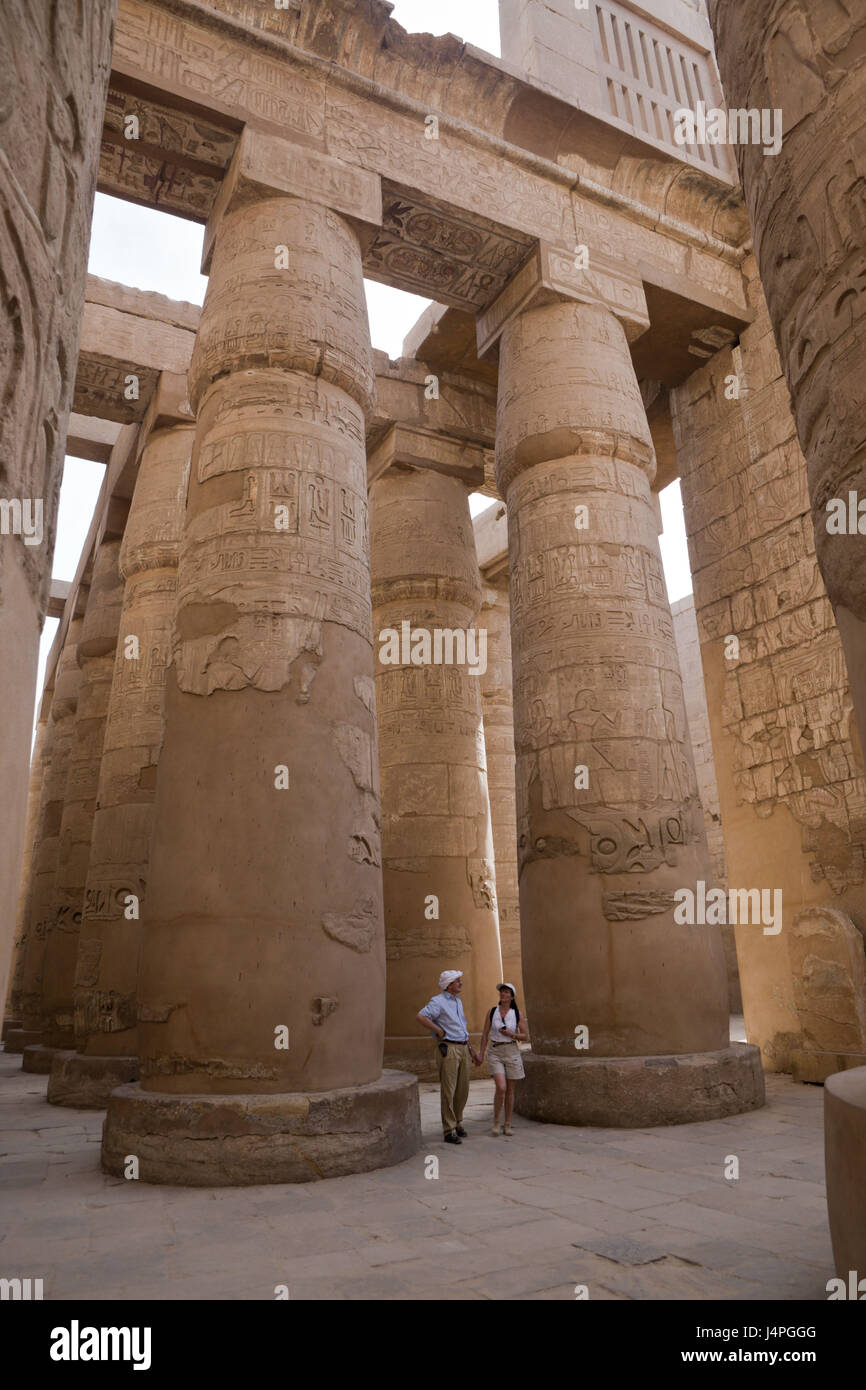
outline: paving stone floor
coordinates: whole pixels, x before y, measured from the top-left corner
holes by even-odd
[[[286,1285],[291,1299],[385,1300],[454,1299],[575,1299],[575,1285],[586,1285],[590,1299],[824,1300],[833,1271],[824,1192],[822,1089],[768,1075],[768,1105],[760,1111],[709,1123],[633,1131],[550,1127],[515,1117],[513,1138],[491,1136],[492,1080],[473,1081],[465,1121],[470,1137],[459,1147],[442,1145],[436,1085],[422,1085],[423,1148],[414,1158],[395,1168],[306,1185],[224,1189],[160,1187],[106,1177],[98,1165],[103,1112],[61,1109],[45,1102],[47,1078],[21,1072],[20,1057],[0,1053],[0,1277],[43,1278],[45,1299],[274,1299],[277,1285]],[[739,1181],[724,1179],[729,1155],[739,1158]],[[430,1155],[438,1160],[438,1178],[425,1177]]]

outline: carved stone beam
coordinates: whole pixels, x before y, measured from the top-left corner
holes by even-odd
[[[289,195],[325,206],[345,217],[358,233],[363,253],[372,241],[382,222],[381,180],[378,175],[292,143],[281,138],[247,126],[244,130],[206,226],[202,262],[202,274],[209,274],[216,231],[227,210],[269,195]]]
[[[476,443],[452,438],[436,432],[394,424],[384,438],[368,455],[368,486],[394,464],[429,469],[460,479],[470,488],[474,489],[483,484],[485,477],[485,460],[491,451]]]
[[[565,299],[604,306],[614,313],[623,325],[628,341],[633,342],[647,330],[650,322],[642,280],[626,270],[617,262],[590,250],[585,268],[575,249],[563,249],[541,240],[534,253],[490,307],[477,317],[477,342],[479,358],[483,358],[497,342],[505,325],[517,315],[532,307]]]

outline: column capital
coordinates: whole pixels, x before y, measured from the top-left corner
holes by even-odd
[[[379,175],[246,125],[206,225],[202,259],[202,274],[209,274],[216,232],[225,214],[235,208],[267,197],[292,196],[321,205],[345,217],[359,236],[363,249],[382,224],[382,195]]]
[[[609,309],[621,322],[629,342],[636,340],[648,329],[650,323],[642,280],[613,259],[594,251],[588,252],[588,264],[581,268],[577,251],[585,248],[563,248],[540,240],[532,255],[488,308],[476,318],[478,357],[483,358],[498,340],[506,324],[516,316],[531,308],[558,301],[573,301],[600,305]]]
[[[476,488],[485,481],[485,461],[491,451],[478,443],[451,437],[435,431],[394,423],[382,440],[368,452],[368,486],[396,463],[418,468],[426,468],[462,480],[471,490]]]

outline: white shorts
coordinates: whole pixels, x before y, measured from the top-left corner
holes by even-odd
[[[525,1073],[521,1054],[516,1042],[502,1045],[490,1046],[487,1056],[488,1068],[491,1075],[503,1075],[508,1079],[515,1080],[524,1079]]]

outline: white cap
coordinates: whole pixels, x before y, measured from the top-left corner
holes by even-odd
[[[516,990],[514,985],[510,982],[506,981],[496,987],[499,989],[505,988],[510,989],[513,995],[516,995]]]
[[[439,981],[440,990],[445,990],[454,981],[462,976],[463,972],[454,970],[445,970],[440,974]]]

